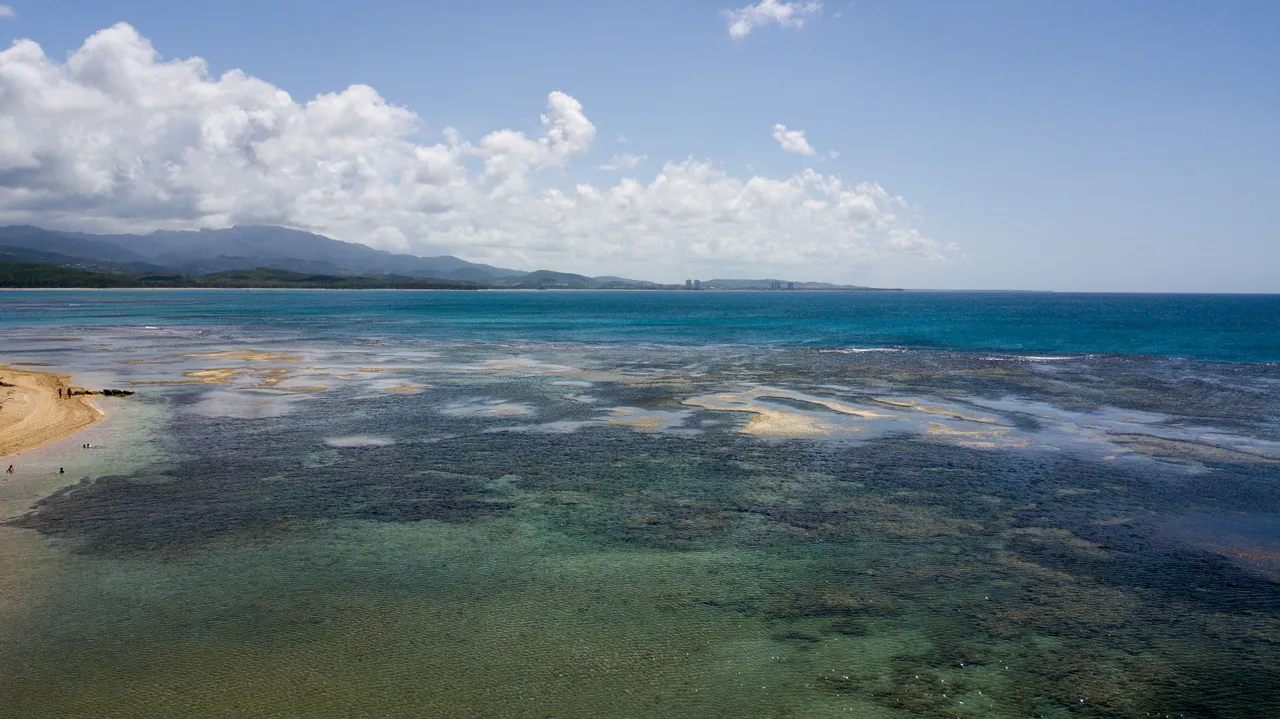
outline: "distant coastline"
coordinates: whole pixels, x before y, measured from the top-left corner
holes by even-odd
[[[61,232],[21,225],[0,227],[0,288],[88,288],[385,289],[464,290],[493,289],[816,291],[897,291],[884,288],[781,279],[689,279],[673,284],[609,275],[591,276],[545,269],[526,271],[471,262],[452,256],[425,257],[393,253],[288,228],[265,226],[240,226],[219,230],[153,232],[148,235],[97,235]]]
[[[471,291],[488,293],[603,292],[635,293],[658,292],[687,293],[682,287],[589,288],[530,288],[474,286],[468,287],[330,287],[308,286],[253,286],[247,285],[225,286],[122,286],[105,287],[93,286],[49,286],[45,287],[11,286],[0,283],[0,290],[14,292],[75,291],[153,291],[157,292],[174,291],[229,291],[242,290],[265,291],[292,291],[341,292],[364,291],[429,292]],[[845,294],[934,291],[898,288],[853,288],[843,289],[768,290],[764,289],[726,289],[702,290],[702,294],[727,294],[740,293],[763,294]],[[1032,293],[1039,291],[1024,291]]]
[[[203,275],[136,273],[78,269],[64,266],[0,262],[0,289],[288,289],[377,290],[426,290],[607,291],[774,292],[866,292],[903,291],[899,289],[842,286],[760,287],[756,286],[726,287],[710,284],[694,289],[679,285],[640,283],[635,284],[547,281],[538,280],[530,285],[509,285],[471,281],[454,281],[428,278],[320,275],[262,267],[245,270],[230,270]],[[725,281],[744,283],[752,281]]]
[[[0,288],[13,289],[397,289],[474,290],[482,287],[478,283],[414,278],[388,278],[308,274],[267,268],[257,268],[246,270],[231,270],[203,275],[113,272],[48,265],[0,262]]]

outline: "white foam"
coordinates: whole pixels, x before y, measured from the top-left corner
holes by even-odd
[[[1081,357],[1075,356],[1045,356],[1023,355],[990,355],[982,358],[987,361],[1004,361],[1027,362],[1038,362],[1063,361],[1079,359]]]
[[[326,438],[325,443],[332,447],[345,448],[380,446],[388,446],[394,444],[393,440],[382,437],[367,435],[352,435],[348,436]]]
[[[870,353],[881,352],[894,353],[907,351],[901,348],[867,348],[852,347],[848,348],[830,349],[819,350],[820,353],[834,353],[849,354]]]

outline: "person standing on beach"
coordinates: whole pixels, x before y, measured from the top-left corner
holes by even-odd
[[[62,396],[63,392],[61,387],[60,389],[59,387],[58,392],[59,399],[60,399],[64,398]]]

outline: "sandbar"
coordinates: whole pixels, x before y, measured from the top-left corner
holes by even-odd
[[[431,387],[428,385],[404,383],[399,385],[385,388],[385,391],[395,393],[400,393],[415,394],[423,390]]]
[[[69,375],[20,369],[0,364],[0,406],[0,457],[6,457],[36,448],[71,435],[104,417],[105,413],[94,405],[88,396],[79,395],[69,398],[59,399],[58,389],[65,391],[72,387]]]
[[[242,350],[226,350],[187,354],[182,356],[192,358],[216,358],[237,359],[254,362],[301,362],[303,358],[299,355],[292,355],[284,353],[255,350]]]
[[[763,437],[786,438],[800,438],[834,434],[838,432],[859,432],[860,428],[830,422],[810,412],[779,407],[764,403],[771,398],[786,399],[823,407],[838,414],[867,419],[884,419],[892,417],[876,411],[825,398],[784,389],[756,386],[741,391],[717,393],[684,399],[682,404],[714,411],[733,411],[750,413],[754,415],[739,432]]]

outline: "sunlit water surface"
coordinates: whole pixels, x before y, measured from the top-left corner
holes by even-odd
[[[820,342],[789,342],[782,320],[763,336],[710,339],[694,305],[679,305],[681,331],[639,310],[577,338],[569,314],[538,319],[564,327],[541,340],[525,336],[499,308],[492,316],[351,310],[349,294],[272,295],[275,317],[264,317],[250,294],[113,295],[32,293],[14,301],[0,328],[6,362],[50,363],[88,385],[136,389],[134,398],[100,400],[111,418],[78,436],[18,458],[19,471],[0,486],[0,695],[0,717],[1266,717],[1280,714],[1280,367],[1254,357],[1187,359],[1046,346],[937,349],[849,345],[819,326]],[[1267,320],[1235,343],[1272,352]],[[639,336],[644,317],[659,336]]]

